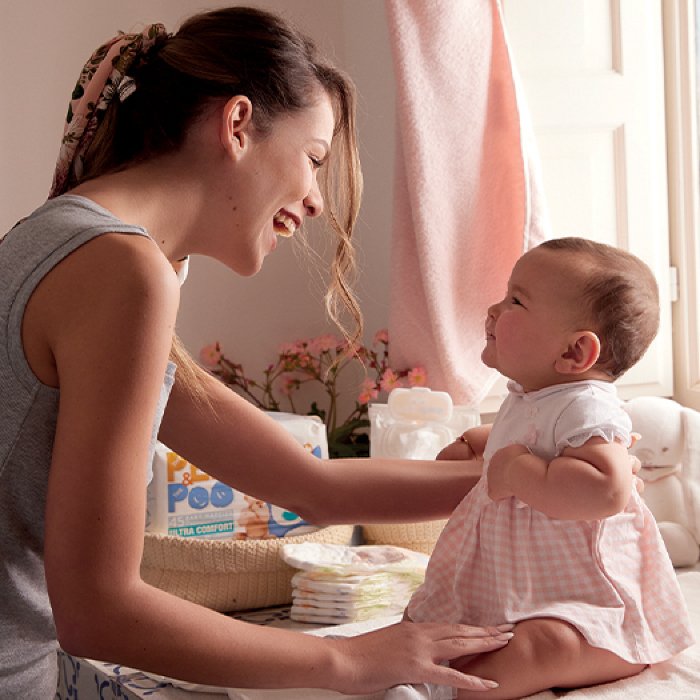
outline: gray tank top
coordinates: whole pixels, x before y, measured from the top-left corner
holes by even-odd
[[[26,362],[21,339],[21,325],[26,304],[37,285],[52,268],[80,246],[103,233],[112,232],[148,236],[143,228],[126,224],[89,200],[73,195],[64,195],[48,202],[8,233],[0,243],[0,638],[0,699],[25,698],[53,700],[56,692],[57,664],[56,657],[57,641],[45,580],[43,561],[46,492],[58,410],[59,390],[40,383]],[[151,456],[155,447],[155,439],[174,377],[175,365],[169,363],[153,428]]]

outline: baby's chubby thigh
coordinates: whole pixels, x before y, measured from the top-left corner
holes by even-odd
[[[535,618],[517,623],[513,631],[514,636],[506,646],[501,649],[474,657],[466,657],[453,661],[451,665],[458,670],[497,682],[500,686],[493,690],[478,692],[459,690],[456,697],[462,700],[477,698],[492,700],[508,700],[525,696],[554,687],[571,688],[588,686],[612,681],[639,673],[646,666],[630,664],[608,650],[591,646],[577,629],[565,621],[554,618]]]

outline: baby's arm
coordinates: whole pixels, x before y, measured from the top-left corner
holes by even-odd
[[[609,517],[623,510],[627,505],[633,488],[634,478],[626,448],[618,441],[608,442],[595,436],[578,448],[566,447],[560,457],[548,462],[532,454],[522,445],[512,445],[497,451],[490,460],[488,474],[489,495],[494,501],[513,496],[550,517],[569,520],[591,520]]]

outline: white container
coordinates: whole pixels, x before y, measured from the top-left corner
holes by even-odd
[[[373,404],[369,406],[370,432],[370,456],[412,459],[434,459],[440,451],[466,430],[480,424],[480,415],[477,407],[465,406],[454,406],[449,394],[419,387],[408,389],[394,389],[389,395],[387,404]]]

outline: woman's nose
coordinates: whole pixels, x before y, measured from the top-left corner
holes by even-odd
[[[319,216],[323,211],[323,206],[324,204],[318,183],[315,178],[314,179],[311,188],[309,192],[303,201],[306,212],[306,216],[313,217]]]

